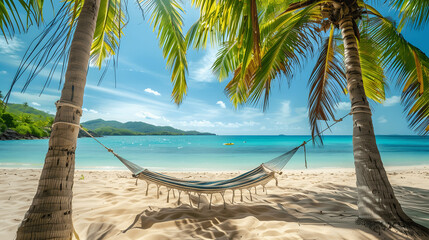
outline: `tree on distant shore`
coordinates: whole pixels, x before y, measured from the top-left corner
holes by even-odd
[[[403,90],[401,98],[407,112],[407,117],[412,128],[423,135],[429,133],[429,58],[420,50],[409,42],[399,33],[400,29],[390,20],[381,15],[375,8],[361,0],[256,1],[201,0],[195,1],[201,10],[201,17],[191,28],[187,36],[188,45],[198,48],[206,45],[209,40],[221,46],[212,69],[222,81],[232,73],[232,77],[225,90],[234,106],[250,102],[257,103],[262,97],[264,109],[267,105],[273,81],[283,76],[288,80],[292,79],[296,69],[320,47],[319,56],[308,83],[310,90],[308,108],[312,136],[318,136],[320,131],[319,121],[335,120],[335,108],[342,94],[347,93],[350,97],[353,120],[353,149],[357,181],[359,223],[371,226],[379,226],[394,227],[404,232],[423,238],[429,237],[429,230],[411,220],[403,211],[388,180],[376,143],[368,98],[378,102],[383,102],[385,98],[385,85],[388,78],[396,78],[398,84]],[[429,3],[423,0],[413,1],[396,0],[391,2],[392,6],[400,9],[401,27],[410,21],[416,26],[421,26],[429,20]]]
[[[17,80],[23,76],[27,69],[31,69],[27,82],[24,86],[24,91],[40,70],[49,64],[53,66],[45,86],[49,83],[59,63],[63,60],[63,66],[67,66],[61,97],[57,105],[57,112],[53,125],[48,150],[37,190],[32,203],[17,231],[17,239],[71,239],[73,234],[72,213],[72,192],[75,163],[76,142],[79,130],[80,118],[82,114],[81,110],[88,66],[90,62],[100,68],[109,56],[115,55],[119,48],[119,41],[123,34],[122,30],[125,25],[125,14],[123,10],[125,3],[120,0],[67,0],[63,5],[53,20],[46,26],[43,34],[39,35],[34,44],[26,54],[14,78],[10,89],[5,98],[8,99]],[[183,22],[180,14],[183,10],[178,2],[174,1],[154,0],[138,1],[140,8],[150,13],[151,24],[158,33],[158,37],[164,56],[167,60],[167,66],[172,70],[173,94],[176,103],[180,103],[184,96],[176,94],[186,92],[185,74],[187,70],[185,38],[182,33]]]

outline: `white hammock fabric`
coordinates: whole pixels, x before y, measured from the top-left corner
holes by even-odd
[[[145,169],[134,163],[123,158],[109,149],[108,150],[114,154],[132,173],[133,177],[145,181],[147,184],[146,196],[148,193],[150,183],[157,185],[157,196],[159,199],[159,190],[161,186],[167,188],[167,202],[169,202],[169,194],[171,190],[177,190],[179,193],[179,197],[178,201],[180,204],[180,195],[182,191],[188,194],[193,193],[197,194],[199,199],[198,204],[199,209],[201,194],[205,194],[210,195],[210,199],[209,210],[211,207],[212,194],[219,193],[224,200],[224,207],[226,207],[224,196],[225,191],[229,190],[233,191],[233,200],[235,195],[235,190],[239,190],[242,197],[242,190],[248,190],[251,195],[250,189],[258,186],[262,186],[265,192],[265,185],[272,180],[275,180],[277,187],[278,181],[275,174],[281,174],[280,170],[284,167],[287,163],[301,146],[299,146],[280,156],[260,165],[254,169],[244,173],[236,177],[230,179],[214,181],[206,181],[186,180],[180,179],[156,172]]]

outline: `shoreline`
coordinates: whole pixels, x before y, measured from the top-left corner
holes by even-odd
[[[202,172],[211,173],[243,173],[252,169],[242,170],[244,169],[236,170],[208,170],[204,169],[190,170],[153,170],[157,168],[152,168],[148,167],[147,169],[159,172],[166,173],[198,173]],[[283,173],[287,173],[304,172],[309,173],[313,172],[328,171],[336,172],[341,171],[353,171],[354,173],[355,167],[331,167],[300,169],[288,169],[287,168],[282,170]],[[108,172],[117,171],[130,172],[126,167],[121,167],[107,166],[105,167],[85,167],[75,168],[75,171],[85,171]],[[404,166],[400,165],[396,166],[384,166],[385,170],[388,171],[414,170],[429,170],[429,164],[422,164],[420,165],[414,165]],[[29,167],[10,167],[0,166],[0,170],[42,170],[43,166],[42,164],[39,168]]]
[[[76,170],[74,177],[73,219],[75,228],[81,239],[195,239],[316,239],[407,239],[399,234],[386,232],[376,233],[362,226],[356,225],[357,211],[356,179],[353,168],[339,168],[335,169],[286,170],[279,177],[279,187],[272,181],[267,184],[267,193],[263,193],[261,187],[257,187],[257,195],[252,188],[252,202],[247,191],[243,191],[243,203],[237,193],[232,204],[232,190],[225,193],[226,209],[223,209],[223,200],[219,194],[213,194],[212,210],[208,209],[208,196],[202,195],[200,209],[196,209],[198,196],[191,195],[190,199],[183,193],[180,205],[177,201],[177,191],[175,198],[170,194],[170,202],[166,203],[167,192],[165,188],[160,187],[160,198],[156,199],[156,186],[150,184],[149,195],[145,197],[146,185],[145,181],[139,181],[137,186],[129,171]],[[13,239],[15,232],[30,204],[36,190],[41,169],[8,169],[0,168],[0,213],[3,217],[0,221],[0,239]],[[429,165],[419,166],[387,167],[386,171],[397,196],[405,211],[416,221],[429,227],[429,203],[426,198],[429,194]],[[185,179],[206,180],[233,178],[239,171],[165,172],[172,176]]]

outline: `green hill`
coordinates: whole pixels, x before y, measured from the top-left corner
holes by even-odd
[[[203,133],[195,131],[185,131],[181,130],[168,126],[157,126],[142,122],[129,122],[123,123],[116,121],[106,121],[101,119],[97,119],[81,123],[82,126],[95,132],[101,135],[215,135],[211,133]]]
[[[53,115],[47,113],[31,107],[26,104],[7,104],[5,111],[0,111],[0,138],[2,133],[9,129],[13,132],[17,133],[16,138],[24,137],[32,137],[41,138],[50,136],[51,127],[54,117]]]
[[[45,112],[32,107],[24,104],[18,104],[10,103],[8,104],[7,105],[6,112],[17,115],[19,115],[23,113],[30,114],[33,118],[34,120],[39,119],[54,118],[55,116],[51,114]]]

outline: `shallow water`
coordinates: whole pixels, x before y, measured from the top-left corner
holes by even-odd
[[[111,136],[98,139],[123,157],[149,169],[167,171],[209,171],[232,170],[248,170],[281,154],[299,145],[310,136]],[[377,142],[385,166],[429,165],[429,138],[418,136],[377,136]],[[325,136],[323,147],[313,146],[311,143],[307,144],[307,159],[309,169],[322,168],[354,167],[352,149],[352,136]],[[45,140],[24,140],[0,141],[0,167],[11,167],[42,168],[49,141]],[[78,146],[76,154],[76,169],[126,169],[121,163],[91,138],[83,138],[78,140]],[[304,169],[304,152],[301,148],[285,167],[289,169]],[[233,141],[233,146],[222,145]]]

